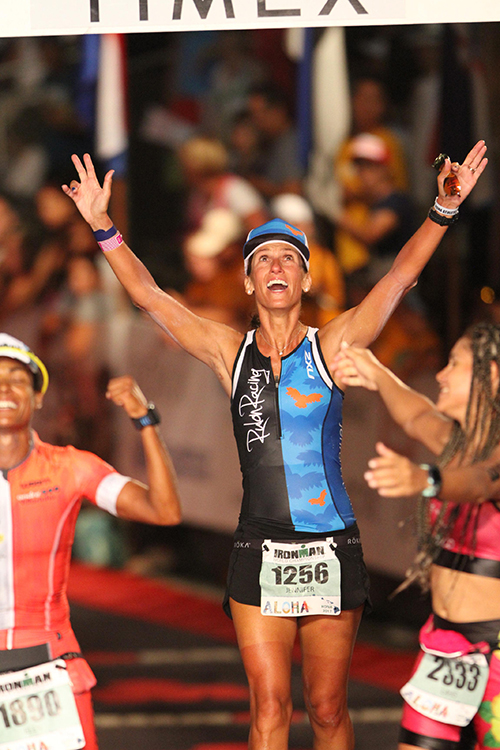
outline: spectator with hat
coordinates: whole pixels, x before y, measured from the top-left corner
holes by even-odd
[[[202,135],[197,135],[185,141],[179,149],[179,158],[187,188],[186,217],[187,232],[191,232],[199,229],[206,213],[214,208],[222,208],[230,210],[240,218],[247,232],[257,224],[264,222],[268,217],[264,202],[259,192],[245,179],[231,172],[229,168],[229,152],[220,140]]]
[[[387,92],[383,80],[373,74],[360,74],[353,83],[351,101],[352,127],[349,135],[340,146],[334,160],[334,179],[339,185],[346,213],[356,222],[362,222],[366,217],[368,210],[363,194],[362,184],[352,158],[352,144],[357,135],[367,133],[375,135],[383,141],[387,150],[388,158],[387,166],[394,186],[399,190],[408,190],[408,175],[404,148],[400,138],[388,121],[389,103]],[[344,270],[348,275],[367,263],[369,251],[365,244],[352,235],[337,228],[335,235],[335,249]]]
[[[309,292],[303,296],[302,311],[302,317],[307,324],[320,327],[341,313],[345,308],[346,296],[344,275],[335,254],[328,248],[320,244],[316,235],[315,219],[313,210],[309,202],[302,196],[291,193],[284,193],[275,197],[271,202],[271,212],[275,215],[280,217],[302,230],[308,238],[310,254],[310,267],[312,282]]]
[[[184,302],[192,310],[198,314],[231,326],[242,331],[247,330],[253,310],[253,300],[244,292],[243,283],[244,276],[241,260],[241,244],[245,236],[243,223],[235,213],[225,208],[214,208],[206,213],[198,230],[187,237],[184,244],[185,265],[191,277],[184,291]]]
[[[362,133],[353,138],[350,145],[350,157],[360,185],[359,196],[365,203],[367,210],[363,216],[356,215],[347,209],[341,212],[336,221],[337,228],[365,245],[369,252],[368,267],[371,284],[379,280],[390,268],[399,250],[411,236],[416,229],[415,210],[412,200],[407,192],[396,187],[390,163],[390,152],[383,139],[371,133]]]

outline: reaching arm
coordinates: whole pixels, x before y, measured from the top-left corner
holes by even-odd
[[[197,316],[170,295],[160,289],[147,269],[123,241],[117,248],[105,252],[105,256],[117,277],[129,294],[134,304],[145,311],[185,350],[211,367],[221,380],[227,392],[230,392],[230,376],[235,356],[241,341],[241,334],[225,325]],[[102,187],[98,182],[90,155],[84,154],[84,165],[76,155],[72,157],[80,181],[74,180],[69,185],[62,185],[63,191],[73,200],[81,214],[93,230],[108,230],[114,226],[107,212],[111,192],[112,170],[106,174]]]
[[[328,364],[330,366],[342,341],[359,346],[368,346],[380,333],[388,319],[403,297],[417,282],[420,274],[443,238],[447,228],[426,218],[423,224],[404,246],[395,259],[390,271],[377,283],[360,304],[336,318],[321,329],[320,334],[322,349]],[[439,204],[446,209],[458,208],[472,190],[487,164],[485,156],[486,148],[484,141],[479,141],[468,154],[463,164],[451,163],[447,159],[437,179]],[[460,195],[448,196],[445,191],[444,181],[450,170],[458,176],[461,187]]]
[[[360,386],[370,390],[378,391],[392,418],[412,438],[418,440],[438,456],[447,442],[452,428],[452,422],[438,411],[430,399],[409,387],[379,361],[370,350],[354,347],[349,347],[343,344],[340,351],[334,360],[332,371],[334,378],[343,385]]]
[[[482,503],[488,500],[500,500],[500,453],[498,449],[493,456],[486,461],[472,465],[452,468],[448,466],[440,471],[442,483],[437,496],[440,500],[458,503]],[[368,462],[369,469],[365,472],[364,477],[370,487],[376,490],[381,497],[401,497],[415,495],[423,492],[428,485],[428,470],[414,463],[407,458],[389,449],[382,443],[376,443],[377,456]]]
[[[118,516],[128,520],[161,525],[175,525],[181,522],[181,512],[175,474],[170,457],[156,425],[143,427],[141,434],[146,466],[148,486],[133,479],[125,484],[118,496],[116,508]],[[146,398],[133,378],[127,375],[110,380],[106,396],[116,404],[122,407],[131,419],[144,417],[148,411]]]

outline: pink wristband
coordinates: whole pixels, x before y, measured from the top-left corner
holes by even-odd
[[[99,245],[102,251],[106,252],[117,248],[123,243],[123,239],[121,234],[118,232],[114,236],[106,240],[98,241],[98,245]]]

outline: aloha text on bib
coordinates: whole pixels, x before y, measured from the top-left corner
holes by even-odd
[[[405,701],[414,709],[423,715],[441,722],[458,726],[465,726],[470,723],[481,703],[486,687],[489,670],[488,662],[484,654],[476,653],[455,657],[425,653],[415,673],[400,691]]]
[[[282,543],[265,540],[262,546],[262,565],[260,573],[261,599],[261,611],[263,615],[275,616],[336,615],[340,614],[340,563],[335,552],[336,545],[331,537],[325,540],[305,543]]]

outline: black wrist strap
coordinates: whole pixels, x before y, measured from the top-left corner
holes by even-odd
[[[426,488],[422,492],[422,496],[429,498],[433,498],[438,496],[441,490],[442,484],[442,479],[440,470],[436,465],[420,464],[420,468],[426,470],[428,473]]]
[[[161,421],[161,417],[154,404],[150,402],[147,407],[147,414],[142,417],[138,418],[131,418],[133,423],[137,430],[141,431],[144,427],[159,424]]]
[[[446,216],[439,213],[436,210],[433,205],[428,213],[428,217],[434,222],[442,226],[450,226],[458,220],[459,214],[457,213],[451,216]]]

